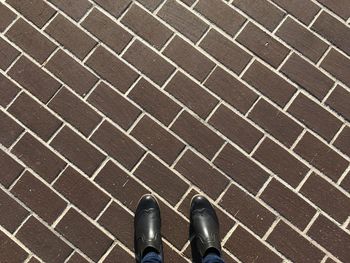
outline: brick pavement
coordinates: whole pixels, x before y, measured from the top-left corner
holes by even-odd
[[[0,262],[133,262],[133,212],[141,195],[150,192],[158,197],[162,211],[165,254],[168,262],[190,262],[191,255],[188,239],[188,214],[190,198],[197,193],[205,194],[215,205],[221,222],[222,245],[226,262],[257,262],[261,263],[288,262],[349,262],[350,256],[350,87],[350,2],[346,0],[308,0],[298,1],[276,0],[114,0],[0,0]]]

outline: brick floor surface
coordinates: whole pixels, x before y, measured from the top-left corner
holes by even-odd
[[[268,263],[281,262],[311,263],[350,262],[350,0],[30,0],[0,0],[0,262],[59,262],[134,262],[133,247],[133,216],[139,198],[146,193],[153,193],[158,199],[162,210],[165,262],[192,262],[188,238],[189,202],[194,194],[205,194],[213,203],[220,219],[223,253],[226,262]]]

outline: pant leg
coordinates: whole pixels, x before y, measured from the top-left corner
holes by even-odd
[[[223,259],[219,256],[213,253],[211,253],[209,254],[203,258],[202,263],[224,263]]]
[[[150,252],[146,254],[141,261],[141,263],[162,263],[162,259],[160,255],[161,254],[159,254],[155,252]]]

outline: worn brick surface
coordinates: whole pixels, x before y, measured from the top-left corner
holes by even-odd
[[[6,41],[4,39],[0,38],[0,67],[2,70],[6,70],[20,53],[19,52],[18,50],[17,50]]]
[[[59,50],[50,59],[47,63],[45,67],[63,82],[70,86],[74,91],[83,96],[92,88],[97,81],[97,78],[90,72],[80,65],[71,57],[68,54],[61,50]]]
[[[60,83],[41,69],[27,58],[23,56],[21,56],[7,74],[19,83],[23,88],[27,90],[40,100],[45,103],[49,101],[51,97],[55,94],[61,85]]]
[[[303,230],[312,218],[317,211],[309,205],[309,204],[296,194],[285,186],[276,180],[272,179],[262,193],[260,197],[262,200],[272,207],[279,213],[290,221],[296,226],[302,230]]]
[[[48,39],[41,33],[25,21],[22,19],[18,19],[12,27],[7,31],[6,35],[9,39],[21,48],[40,63],[43,63],[49,56],[53,52],[56,47],[57,46]],[[32,44],[35,43],[35,45]]]
[[[152,193],[157,197],[161,210],[165,261],[171,263],[198,261],[192,253],[189,238],[189,208],[192,197],[199,193],[209,197],[218,214],[225,262],[260,263],[289,262],[346,263],[349,257],[350,157],[350,91],[349,28],[350,3],[346,0],[100,0],[2,0],[0,7],[0,262],[73,262],[134,262],[133,216],[141,195]]]
[[[208,75],[215,65],[210,59],[202,54],[192,46],[188,43],[179,37],[175,36],[166,48],[163,53],[172,60],[178,65],[198,80],[203,81]]]
[[[82,23],[82,26],[88,30],[99,39],[108,46],[116,52],[120,53],[132,39],[132,35],[129,33],[118,24],[115,23],[109,18],[97,9],[93,9],[93,11],[86,17]]]
[[[181,107],[165,94],[150,83],[146,79],[141,79],[131,91],[128,96],[129,97],[138,104],[144,109],[155,117],[167,126],[169,125],[181,109]]]
[[[48,106],[62,117],[66,121],[75,127],[87,137],[91,132],[98,124],[101,121],[102,117],[89,107],[86,104],[70,91],[63,87],[49,102]]]
[[[49,224],[52,224],[57,217],[62,213],[66,206],[66,202],[55,193],[51,189],[38,179],[33,176],[30,172],[25,172],[16,183],[11,190],[11,193],[24,203],[28,207],[41,217],[44,220]]]
[[[28,133],[25,133],[12,149],[12,153],[18,156],[25,164],[36,172],[45,180],[49,182],[53,181],[63,169],[66,163],[51,150],[49,149],[42,143]]]
[[[8,110],[12,115],[34,132],[41,138],[46,141],[50,138],[57,129],[61,126],[62,122],[56,117],[41,105],[28,95],[22,92],[11,105]]]
[[[252,23],[248,23],[241,33],[238,35],[237,40],[240,43],[245,46],[259,57],[260,57],[268,63],[274,67],[278,67],[287,55],[289,51],[289,49],[281,43],[273,38],[253,24]]]

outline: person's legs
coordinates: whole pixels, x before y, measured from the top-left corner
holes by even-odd
[[[210,253],[208,254],[203,258],[202,263],[224,263],[223,259],[218,255],[215,253]]]
[[[135,254],[137,262],[144,263],[162,263],[163,259],[163,255],[161,235],[161,226],[160,209],[157,200],[151,195],[148,194],[143,196],[140,200],[135,213],[134,222],[134,240]]]
[[[149,252],[142,258],[141,263],[162,263],[162,258],[160,254],[156,252]]]
[[[200,195],[197,195],[192,198],[190,212],[190,219],[191,227],[193,230],[193,237],[198,251],[202,259],[202,263],[225,263],[221,257],[221,248],[219,230],[219,222],[216,213],[214,209],[210,203],[205,197]]]

